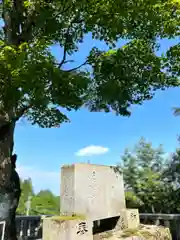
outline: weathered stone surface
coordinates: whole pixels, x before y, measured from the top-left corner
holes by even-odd
[[[127,228],[131,229],[135,228],[135,229],[139,227],[140,221],[139,217],[139,213],[138,209],[124,209],[120,210],[120,216],[115,228],[116,231],[121,230],[127,229]]]
[[[58,239],[67,240],[81,240],[93,240],[92,226],[92,222],[88,221],[84,218],[79,216],[56,216],[52,217],[48,217],[43,219],[43,240],[60,240]]]
[[[101,240],[105,239],[112,240],[172,240],[172,238],[169,229],[161,226],[149,225],[139,225],[139,227],[134,229],[127,229],[120,231],[113,231],[107,232],[94,236],[94,240]]]
[[[82,214],[88,216],[92,221],[96,220],[109,218],[120,215],[120,210],[125,208],[125,197],[124,190],[123,175],[114,167],[101,165],[89,164],[76,164],[72,165],[64,166],[61,169],[61,214],[67,215],[78,214]]]

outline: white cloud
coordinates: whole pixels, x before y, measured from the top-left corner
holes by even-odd
[[[81,149],[77,152],[76,153],[77,156],[86,156],[101,155],[106,153],[110,150],[107,148],[102,146],[98,146],[90,145],[92,146],[88,146],[86,147]]]
[[[21,179],[26,179],[31,178],[32,180],[32,182],[35,192],[37,192],[43,189],[48,189],[52,191],[54,193],[58,195],[60,190],[60,172],[51,171],[41,170],[37,168],[29,166],[25,166],[18,164],[17,165],[17,171]]]

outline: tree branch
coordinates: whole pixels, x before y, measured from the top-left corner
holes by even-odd
[[[64,48],[62,61],[59,63],[58,68],[61,68],[63,64],[64,64],[66,60],[67,48],[67,43],[69,34],[69,30],[70,28],[69,26],[65,36],[65,43]]]
[[[88,61],[87,59],[84,63],[74,68],[67,70],[66,71],[66,72],[70,72],[78,70],[80,68],[88,63]]]
[[[63,64],[64,64],[66,60],[66,56],[68,48],[69,33],[71,27],[73,23],[73,20],[68,27],[66,32],[65,35],[65,41],[63,55],[62,61],[59,63],[58,67],[61,68]]]
[[[69,63],[75,62],[75,60],[68,60],[64,62],[64,64]]]
[[[16,113],[15,121],[18,121],[30,108],[34,105],[32,104],[28,104],[30,105],[23,106],[17,114]]]
[[[69,34],[70,28],[71,28],[73,23],[80,23],[84,21],[82,19],[77,21],[75,20],[77,20],[79,16],[79,11],[69,25],[65,34],[65,40],[64,49],[62,61],[59,63],[58,67],[61,68],[64,63],[65,65],[66,60],[66,56],[67,52],[68,48],[67,50],[68,46]]]

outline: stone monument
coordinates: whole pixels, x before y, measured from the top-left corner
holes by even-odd
[[[121,230],[128,228],[137,228],[139,225],[139,214],[137,209],[126,209],[125,202],[125,197],[123,179],[122,173],[112,166],[108,166],[89,164],[79,164],[66,165],[61,168],[61,189],[60,194],[61,200],[60,207],[61,211],[60,216],[43,219],[43,240],[55,240],[62,239],[75,240],[80,237],[84,240],[93,240],[93,235],[92,230],[94,221],[116,217],[120,217],[114,229]]]
[[[123,179],[123,175],[115,167],[89,164],[74,164],[61,167],[61,211],[60,216],[56,216],[43,219],[43,240],[76,240],[80,239],[84,240],[103,239],[107,239],[107,236],[96,236],[99,238],[93,238],[93,222],[97,220],[106,220],[110,221],[111,218],[117,217],[116,225],[111,232],[103,232],[108,235],[109,240],[116,240],[121,239],[134,240],[132,239],[143,240],[157,239],[162,240],[171,240],[169,229],[163,228],[156,226],[149,227],[140,225],[138,209],[126,209],[125,202],[125,197]]]
[[[125,197],[124,188],[123,177],[122,173],[118,171],[115,167],[91,164],[77,164],[62,166],[61,173],[61,189],[60,193],[61,199],[61,214],[70,216],[68,215],[78,214],[88,216],[92,221],[119,216],[121,209],[125,209]]]

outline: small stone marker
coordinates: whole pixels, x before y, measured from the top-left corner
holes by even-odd
[[[138,227],[140,223],[139,217],[139,213],[138,209],[122,209],[120,212],[120,216],[115,228],[117,231],[127,229],[127,228],[130,229],[134,229],[138,228]]]
[[[66,240],[81,240],[79,239],[86,240],[93,240],[92,227],[92,222],[88,222],[87,220],[76,217],[55,216],[53,217],[48,217],[43,219],[43,240],[61,240],[59,239]]]
[[[81,214],[87,216],[93,221],[103,219],[109,218],[120,215],[120,210],[125,208],[125,197],[124,188],[123,177],[122,173],[118,171],[115,167],[101,165],[89,164],[75,164],[73,165],[63,166],[61,169],[61,214],[66,215]]]

